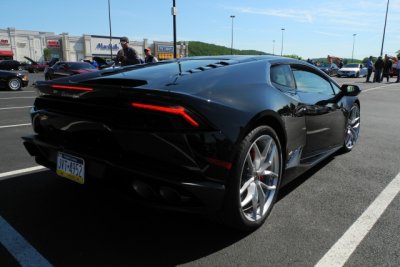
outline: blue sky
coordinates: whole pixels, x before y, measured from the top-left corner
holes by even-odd
[[[283,54],[295,54],[305,58],[325,57],[329,55],[351,58],[354,44],[354,58],[361,59],[370,55],[376,56],[380,55],[387,0],[233,0],[175,0],[178,11],[177,20],[177,40],[200,41],[231,47],[232,15],[236,16],[233,20],[233,47],[239,49],[253,49],[280,55],[283,35]],[[109,35],[108,0],[71,0],[65,1],[43,0],[2,0],[8,11],[3,10],[0,21],[0,28],[14,27],[21,30],[49,31],[57,34],[67,32],[71,35],[91,34],[96,35]],[[112,36],[127,36],[132,40],[141,40],[145,38],[158,41],[173,41],[171,6],[173,0],[154,0],[148,1],[126,0],[110,0],[111,8]],[[390,0],[383,53],[393,54],[400,49],[400,0]]]

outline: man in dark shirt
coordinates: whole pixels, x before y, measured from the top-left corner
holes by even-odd
[[[120,43],[122,47],[122,49],[118,51],[117,56],[117,61],[121,63],[121,66],[125,66],[129,65],[140,64],[140,61],[136,51],[133,48],[129,47],[129,39],[126,37],[121,37],[120,39]]]
[[[379,82],[379,84],[382,80],[382,72],[384,65],[383,59],[380,55],[374,65],[375,69],[375,75],[374,82]]]

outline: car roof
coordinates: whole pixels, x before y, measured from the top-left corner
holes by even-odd
[[[87,62],[83,62],[69,61],[59,61],[55,63],[58,64],[62,63],[75,64],[83,64],[81,63],[91,64]]]

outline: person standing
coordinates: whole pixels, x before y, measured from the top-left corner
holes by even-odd
[[[386,77],[387,79],[387,84],[389,81],[390,75],[390,71],[392,67],[392,62],[386,54],[385,56],[383,71],[383,74],[382,79],[383,81],[383,77]]]
[[[373,70],[374,64],[373,66],[372,56],[370,56],[367,61],[366,68],[367,66],[368,73],[367,71],[367,76],[366,81],[367,83],[370,82],[370,78]]]
[[[396,70],[397,78],[396,83],[399,83],[400,81],[400,55],[398,55],[397,58],[398,60],[396,66]]]
[[[96,60],[94,58],[91,63],[90,61],[90,64],[96,68],[99,68],[99,66]]]
[[[144,49],[145,55],[145,63],[154,63],[158,62],[158,59],[154,56],[151,54],[151,50],[150,48],[146,48]]]
[[[375,69],[375,73],[374,82],[379,82],[379,84],[382,80],[382,72],[384,65],[384,63],[381,56],[380,55],[374,65]]]
[[[140,64],[140,61],[137,53],[136,50],[131,47],[129,47],[129,39],[126,37],[120,37],[120,42],[122,49],[119,50],[117,54],[117,62],[120,62],[121,66],[126,66],[131,65]]]

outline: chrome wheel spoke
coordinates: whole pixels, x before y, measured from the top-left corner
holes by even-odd
[[[255,185],[255,189],[252,196],[252,216],[255,221],[257,218],[258,202],[259,201],[258,198],[259,197],[258,193],[258,189],[256,188],[256,184],[253,185]]]
[[[252,150],[254,154],[253,157],[254,157],[253,160],[253,165],[255,169],[255,170],[259,169],[261,162],[261,157],[262,159],[261,153],[259,149],[259,148],[256,143],[252,146],[251,152]]]
[[[273,144],[271,144],[272,140],[268,146],[268,151],[266,151],[265,157],[263,163],[260,167],[260,170],[258,171],[262,172],[266,170],[270,167],[275,156],[277,151],[276,150],[276,146]]]
[[[267,190],[276,190],[276,185],[268,185],[264,183],[261,183],[261,186]]]
[[[250,184],[248,188],[247,193],[247,194],[245,198],[241,203],[241,206],[244,207],[252,201],[254,193],[255,190],[256,192],[255,183],[253,182],[251,183]]]
[[[247,190],[250,185],[250,184],[254,182],[254,177],[251,177],[249,180],[244,183],[240,190],[240,195],[244,194],[242,193],[245,192]]]
[[[256,184],[256,185],[258,196],[259,205],[260,209],[260,216],[262,216],[264,212],[264,207],[266,200],[265,194],[262,187],[262,183],[258,181]]]
[[[251,173],[255,171],[255,166],[253,164],[253,160],[252,162],[251,156],[249,153],[246,158],[247,165],[249,169],[249,170]]]
[[[354,127],[359,124],[360,119],[356,114],[356,116],[354,119],[353,117],[350,123],[351,126]]]

